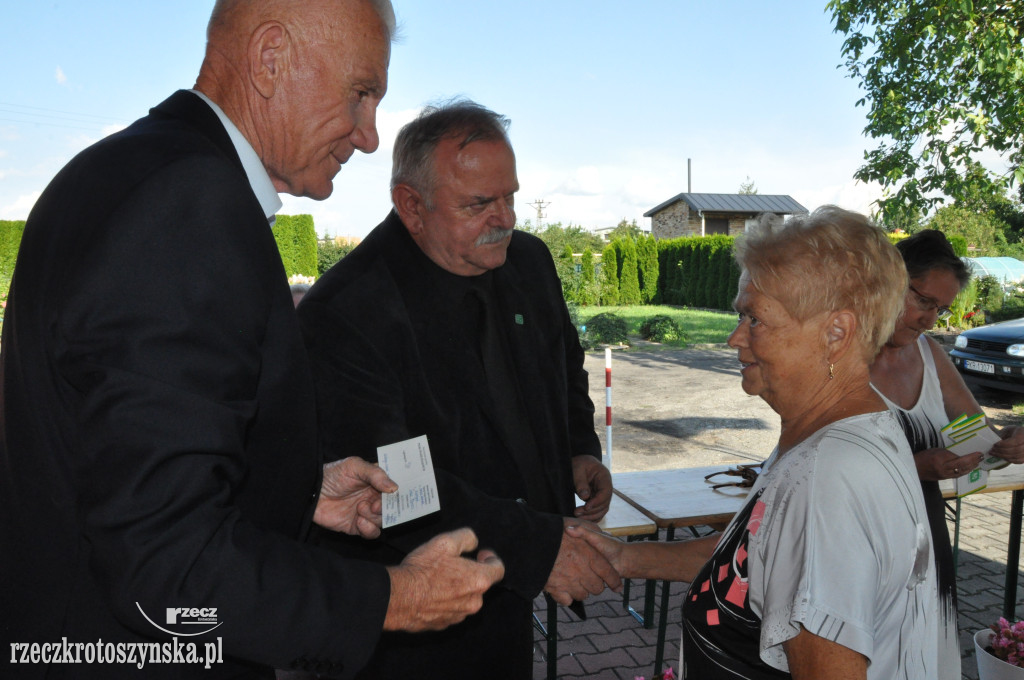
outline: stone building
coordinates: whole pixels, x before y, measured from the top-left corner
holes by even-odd
[[[740,234],[763,213],[770,213],[784,218],[790,215],[808,213],[807,209],[787,195],[680,193],[646,212],[643,217],[651,217],[651,232],[658,240],[687,236],[697,236],[717,234],[736,235]]]

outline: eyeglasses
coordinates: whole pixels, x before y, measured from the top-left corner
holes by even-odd
[[[743,464],[721,471],[712,473],[705,476],[705,481],[711,482],[712,478],[720,475],[735,476],[741,477],[742,481],[712,483],[712,489],[717,489],[732,486],[743,488],[747,488],[752,487],[757,478],[762,466],[761,462],[756,464]]]
[[[938,320],[944,320],[952,316],[952,312],[948,307],[942,306],[934,299],[919,292],[912,284],[907,287],[915,296],[915,301],[919,309],[924,312],[936,310]]]

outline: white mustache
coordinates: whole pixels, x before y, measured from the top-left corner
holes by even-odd
[[[509,238],[514,230],[514,229],[498,229],[485,233],[478,237],[474,244],[477,246],[481,246],[499,242],[508,238]]]

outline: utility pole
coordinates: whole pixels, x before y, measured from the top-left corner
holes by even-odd
[[[540,230],[542,219],[547,216],[543,213],[543,209],[549,206],[551,202],[545,202],[541,199],[536,199],[532,204],[528,204],[536,209],[537,220],[536,223],[536,228]]]

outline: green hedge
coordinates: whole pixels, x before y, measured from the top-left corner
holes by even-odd
[[[618,305],[619,299],[618,260],[614,245],[610,244],[603,249],[601,266],[600,305]]]
[[[645,304],[656,302],[659,275],[657,241],[651,234],[639,236],[637,243],[639,266],[639,273],[641,292],[641,301]]]
[[[739,271],[733,259],[733,249],[734,237],[722,235],[684,237],[658,242],[658,298],[661,303],[713,309],[729,310],[738,289]]]
[[[312,215],[277,215],[273,231],[286,273],[290,277],[296,275],[316,277],[318,272],[317,239]]]
[[[619,258],[618,262],[619,276],[619,296],[618,305],[635,305],[641,303],[641,295],[639,277],[639,262],[636,244],[631,238],[615,239],[614,245]]]
[[[8,293],[26,221],[12,221],[0,220],[0,300],[7,300]]]
[[[312,215],[278,215],[273,230],[287,275],[316,276],[318,272],[317,261],[317,241]],[[0,300],[6,300],[26,221],[0,220]]]

